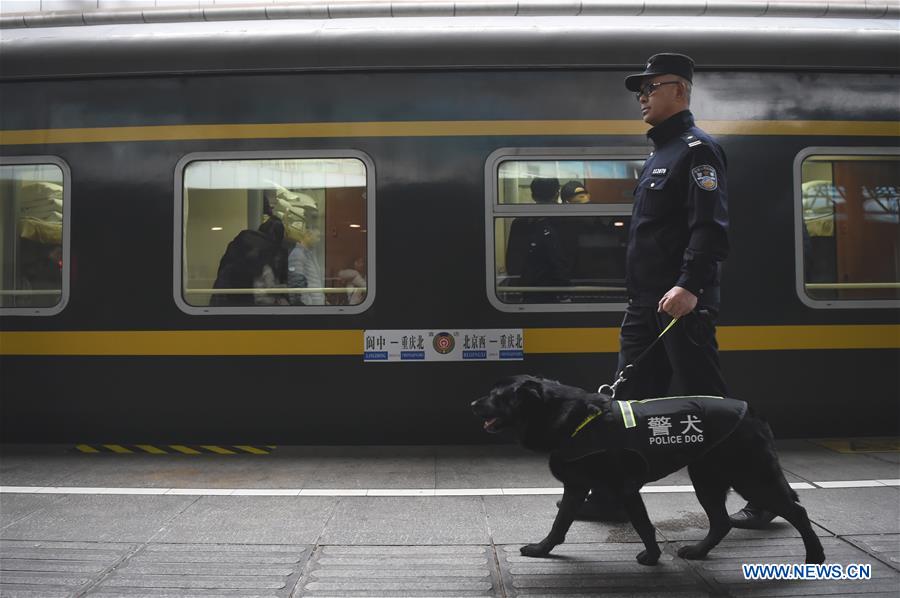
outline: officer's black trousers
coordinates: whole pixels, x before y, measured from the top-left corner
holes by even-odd
[[[628,379],[617,388],[615,398],[619,400],[637,400],[656,397],[669,396],[673,391],[669,388],[674,377],[678,385],[674,392],[687,395],[730,396],[720,369],[714,322],[716,315],[712,310],[698,310],[686,316],[672,327],[653,348],[633,369]],[[620,334],[620,349],[617,372],[635,361],[656,339],[671,319],[667,314],[657,312],[657,306],[638,306],[628,305]]]

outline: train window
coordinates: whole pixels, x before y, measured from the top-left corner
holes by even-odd
[[[808,304],[818,307],[886,304],[895,306],[900,297],[900,151],[893,149],[818,148],[806,151],[798,157],[799,175],[799,224],[797,269],[800,295]]]
[[[285,157],[254,159],[246,154],[188,156],[181,164],[181,280],[175,282],[180,306],[190,313],[235,313],[360,312],[371,304],[373,276],[370,225],[372,221],[371,166],[367,158],[346,153],[328,156],[316,151],[316,157]]]
[[[501,150],[491,155],[487,170],[490,203],[488,210],[488,296],[494,306],[503,311],[535,310],[546,311],[574,311],[620,309],[626,300],[625,281],[625,252],[631,213],[632,193],[646,155],[645,148],[621,150],[609,154],[581,149],[520,149]]]
[[[4,315],[51,315],[63,310],[68,294],[68,234],[64,226],[68,219],[69,170],[65,163],[54,157],[36,157],[32,158],[4,158],[0,166],[0,259],[0,312]]]

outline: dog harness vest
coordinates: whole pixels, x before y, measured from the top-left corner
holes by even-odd
[[[747,413],[747,404],[743,401],[721,397],[703,396],[687,396],[649,399],[638,401],[612,401],[609,415],[587,418],[553,455],[570,462],[610,450],[628,450],[639,454],[645,466],[644,482],[657,480],[681,468],[705,454],[732,434]]]

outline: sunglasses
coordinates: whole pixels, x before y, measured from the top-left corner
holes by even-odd
[[[679,84],[681,81],[667,81],[663,82],[648,83],[642,86],[639,91],[634,94],[638,101],[643,96],[649,97],[653,93],[660,87],[664,85],[671,84]]]

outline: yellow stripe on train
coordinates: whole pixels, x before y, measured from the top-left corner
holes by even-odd
[[[325,356],[329,355],[362,356],[364,330],[254,330],[222,331],[176,331],[0,332],[0,356],[48,355],[69,356],[89,355],[208,356],[250,355]],[[900,349],[900,325],[893,324],[875,325],[722,326],[718,328],[718,340],[721,351],[749,351],[835,349]],[[619,328],[533,328],[524,330],[525,354],[617,353]]]
[[[880,325],[802,325],[780,326],[720,326],[717,330],[717,340],[722,351],[806,350],[813,349],[900,349],[900,325],[884,324]],[[562,353],[618,352],[619,328],[543,328],[545,329],[525,329],[525,354]]]
[[[245,330],[241,331],[154,331],[0,332],[0,355],[271,355],[335,355],[362,354],[363,330],[313,330],[295,331],[273,330]]]
[[[0,145],[26,145],[230,139],[339,138],[381,137],[460,137],[570,135],[574,136],[597,135],[644,135],[649,127],[637,119],[617,120],[473,120],[439,121],[316,122],[302,123],[169,125],[45,129],[0,131]],[[714,135],[829,136],[900,136],[900,121],[783,120],[700,120],[697,125]]]

